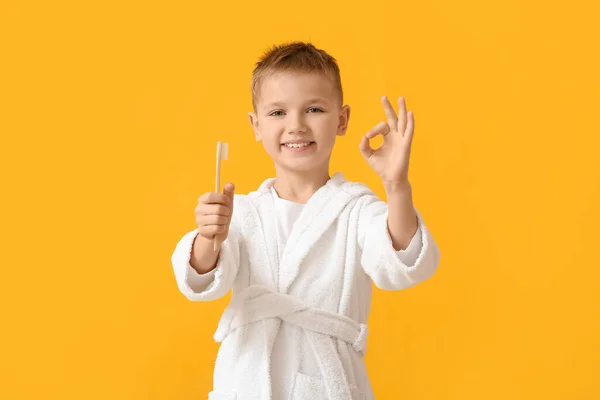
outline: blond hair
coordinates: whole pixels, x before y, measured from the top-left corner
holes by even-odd
[[[251,87],[252,97],[252,103],[255,111],[260,89],[260,85],[264,79],[274,73],[283,72],[319,73],[324,75],[331,80],[335,88],[338,92],[341,104],[343,104],[343,95],[340,72],[336,59],[323,50],[316,48],[313,44],[299,41],[295,41],[287,44],[276,45],[266,51],[257,63],[252,75]]]

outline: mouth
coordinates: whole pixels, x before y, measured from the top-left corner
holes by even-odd
[[[283,143],[282,146],[292,149],[300,149],[305,148],[315,143],[316,142],[310,141],[306,141],[308,142],[293,142]]]

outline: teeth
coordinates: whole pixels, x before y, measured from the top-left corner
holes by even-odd
[[[306,142],[308,143],[288,143],[284,145],[291,148],[298,148],[305,147],[311,144],[309,143],[311,142]]]

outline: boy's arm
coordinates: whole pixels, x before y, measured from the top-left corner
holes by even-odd
[[[402,289],[413,285],[430,277],[435,271],[439,263],[439,249],[412,202],[412,194],[408,176],[410,156],[414,131],[414,115],[412,111],[407,112],[406,103],[403,97],[398,98],[398,115],[394,110],[388,98],[384,96],[382,101],[388,121],[379,123],[364,136],[359,146],[361,152],[369,164],[380,177],[386,189],[389,205],[374,196],[367,196],[364,206],[360,209],[358,234],[359,246],[362,250],[361,263],[367,274],[373,279],[377,286],[383,289]],[[398,249],[402,252],[419,233],[421,237],[421,249],[413,265],[406,265],[405,254],[399,254]],[[370,145],[370,140],[379,135],[383,135],[383,144],[375,150]]]
[[[391,237],[393,246],[397,250],[405,250],[411,242],[411,240],[417,232],[418,226],[417,216],[413,205],[412,194],[412,189],[408,180],[405,184],[389,185],[385,186],[389,211],[388,218],[388,225],[389,233]]]
[[[388,203],[388,229],[394,249],[398,251],[399,258],[405,265],[410,266],[414,265],[422,249],[422,233],[412,199],[412,187],[407,181],[405,185],[388,185],[385,187]]]
[[[214,270],[217,263],[219,252],[214,250],[214,242],[200,235],[197,235],[192,245],[192,249],[191,253],[190,262],[191,267],[200,275],[206,274]]]

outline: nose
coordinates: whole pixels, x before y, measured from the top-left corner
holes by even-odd
[[[286,129],[288,134],[294,134],[305,133],[307,129],[306,124],[305,117],[304,113],[290,113],[288,117],[287,125]]]

